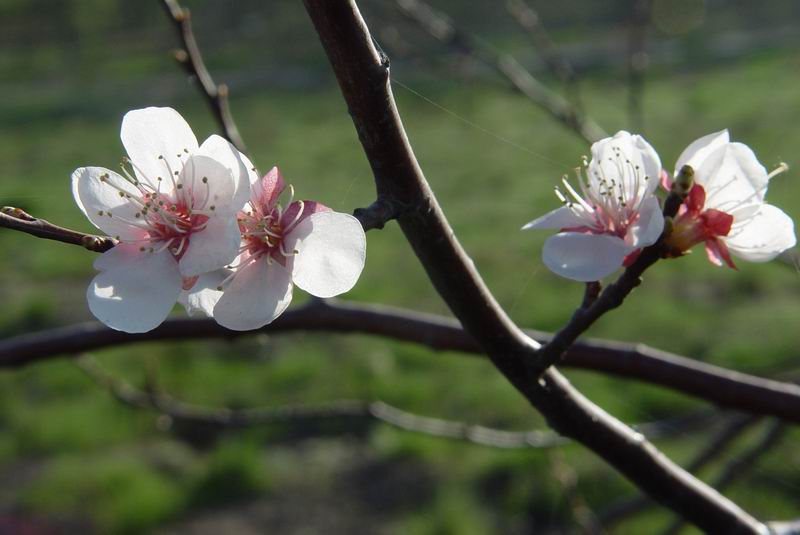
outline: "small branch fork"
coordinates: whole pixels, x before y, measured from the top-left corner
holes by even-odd
[[[473,336],[502,374],[540,411],[555,430],[587,446],[656,500],[708,532],[734,534],[764,534],[768,528],[732,502],[670,461],[641,435],[606,413],[575,390],[557,370],[549,368],[533,381],[530,363],[535,362],[540,345],[525,335],[508,317],[495,300],[457,240],[420,169],[403,128],[391,91],[387,66],[375,48],[366,25],[353,1],[304,0],[305,6],[330,61],[375,177],[378,195],[389,193],[407,206],[416,207],[398,218],[400,226],[436,289],[469,334]]]
[[[240,151],[246,154],[246,148],[229,108],[228,96],[229,92],[227,85],[223,84],[217,85],[212,78],[206,67],[192,30],[190,10],[181,6],[178,0],[163,0],[162,5],[173,24],[181,43],[182,48],[175,52],[175,58],[182,66],[189,77],[195,79],[224,135]]]

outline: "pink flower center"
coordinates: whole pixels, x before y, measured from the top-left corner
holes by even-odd
[[[673,224],[673,229],[665,242],[674,256],[680,256],[697,244],[703,242],[716,242],[717,238],[727,236],[730,232],[735,218],[731,214],[715,209],[704,209],[706,194],[702,186],[695,184],[690,191],[680,211]]]

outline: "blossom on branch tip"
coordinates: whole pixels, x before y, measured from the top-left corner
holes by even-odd
[[[751,149],[742,143],[730,142],[728,131],[724,130],[703,137],[690,144],[677,159],[676,170],[688,164],[694,171],[694,184],[673,223],[671,232],[664,242],[672,256],[680,256],[697,244],[703,242],[710,261],[716,265],[726,264],[735,269],[731,254],[751,262],[767,262],[796,244],[793,220],[780,209],[764,202],[769,179],[789,168],[784,163],[769,175]]]
[[[201,274],[218,269],[232,261],[238,253],[239,235],[236,215],[249,197],[249,170],[253,165],[234,146],[219,136],[212,135],[200,146],[185,120],[172,108],[150,108],[129,111],[123,118],[120,136],[128,155],[123,161],[121,174],[101,167],[81,167],[72,173],[72,192],[77,204],[92,224],[118,241],[117,245],[96,259],[94,266],[99,272],[86,291],[90,310],[101,322],[114,329],[129,332],[146,332],[158,326],[170,312],[182,289],[190,287]]]
[[[584,156],[582,165],[576,171],[578,191],[571,185],[566,176],[562,178],[564,191],[556,187],[556,195],[564,205],[526,224],[522,229],[558,229],[559,233],[547,239],[543,249],[543,261],[550,270],[561,276],[575,280],[588,282],[602,279],[633,260],[641,249],[656,242],[663,231],[664,221],[658,201],[654,194],[661,175],[661,162],[655,150],[640,136],[621,131],[617,135],[595,142],[591,148],[592,158],[589,163]]]
[[[190,313],[201,312],[213,317],[220,325],[233,330],[256,329],[271,322],[283,313],[291,301],[294,284],[316,297],[331,297],[348,291],[355,285],[364,266],[366,250],[366,237],[360,222],[352,215],[336,212],[315,201],[293,201],[293,187],[288,187],[290,197],[284,209],[278,201],[279,196],[287,188],[278,168],[274,167],[262,178],[251,182],[250,200],[238,217],[241,240],[240,253],[233,265],[226,269],[202,275],[194,286],[182,296],[181,301]]]

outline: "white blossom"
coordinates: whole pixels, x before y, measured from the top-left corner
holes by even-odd
[[[661,172],[661,162],[655,150],[640,136],[621,131],[614,136],[598,141],[591,146],[592,160],[588,162],[584,159],[581,167],[576,170],[578,190],[572,186],[566,176],[562,178],[563,190],[556,188],[556,194],[564,206],[526,224],[522,229],[557,229],[561,231],[544,242],[543,259],[546,266],[558,275],[580,281],[595,281],[611,274],[636,255],[642,248],[656,242],[662,233],[664,222],[658,201],[654,194]]]
[[[89,309],[100,321],[114,329],[130,332],[145,332],[159,325],[170,312],[184,286],[190,287],[199,275],[220,268],[233,260],[239,252],[239,232],[236,215],[247,200],[249,193],[248,169],[253,165],[234,147],[220,136],[211,136],[200,146],[186,121],[172,108],[148,108],[129,111],[122,120],[121,139],[128,155],[119,173],[100,167],[81,167],[72,174],[72,190],[76,203],[95,226],[118,241],[117,245],[96,259],[93,266],[100,271],[87,290]]]

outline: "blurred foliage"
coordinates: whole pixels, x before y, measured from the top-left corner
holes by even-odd
[[[279,532],[378,533],[460,534],[540,532],[576,521],[554,474],[553,451],[506,451],[411,434],[382,425],[331,424],[303,430],[287,424],[237,432],[181,425],[119,405],[66,358],[0,373],[0,511],[102,533],[181,533],[194,518],[217,532],[242,532],[247,522]],[[0,200],[66,226],[92,231],[71,199],[68,176],[78,165],[116,166],[123,154],[117,131],[124,111],[152,104],[179,108],[201,140],[216,128],[202,101],[169,56],[176,40],[157,2],[0,0],[0,161],[3,165]],[[520,225],[556,205],[551,186],[588,150],[576,137],[468,61],[455,61],[394,14],[387,0],[364,1],[362,8],[379,39],[393,27],[428,60],[387,39],[394,77],[425,97],[396,86],[396,97],[416,153],[455,230],[502,304],[520,325],[552,330],[561,325],[581,298],[582,287],[549,274],[538,258],[546,233],[518,232]],[[363,337],[314,334],[120,347],[98,355],[103,365],[138,386],[145,384],[145,366],[156,367],[161,386],[179,398],[206,405],[254,406],[348,398],[379,399],[422,414],[514,429],[545,428],[545,424],[485,360]],[[317,199],[342,212],[370,203],[373,193],[371,173],[316,38],[298,2],[190,1],[198,39],[215,79],[231,84],[233,112],[261,170],[278,163],[301,197]],[[735,138],[752,146],[767,167],[792,159],[800,145],[797,37],[782,37],[781,27],[798,23],[797,2],[700,1],[702,23],[686,30],[662,1],[645,92],[646,133],[668,168],[686,144],[703,134],[728,127]],[[799,274],[783,265],[741,265],[738,272],[713,268],[698,250],[687,258],[658,264],[624,306],[599,322],[589,334],[640,342],[743,370],[765,373],[797,369]],[[1,232],[0,335],[7,336],[90,319],[83,293],[93,273],[91,252],[10,232]],[[584,105],[609,132],[625,128],[624,33],[628,2],[534,2],[553,35],[581,68]],[[369,263],[358,285],[346,298],[446,313],[397,227],[369,233]],[[729,495],[763,518],[796,517],[800,462],[795,429],[774,453],[764,458]],[[589,397],[626,422],[641,422],[695,410],[704,404],[666,390],[585,372],[567,373]],[[494,3],[435,1],[493,46],[516,53],[554,87],[525,38]],[[594,456],[573,445],[560,449],[561,461],[577,471],[577,492],[595,512],[635,490]],[[769,199],[797,219],[800,189],[792,171],[771,184]],[[709,433],[685,433],[657,444],[681,463],[708,440]],[[655,509],[613,532],[650,533],[664,527],[671,517]]]

